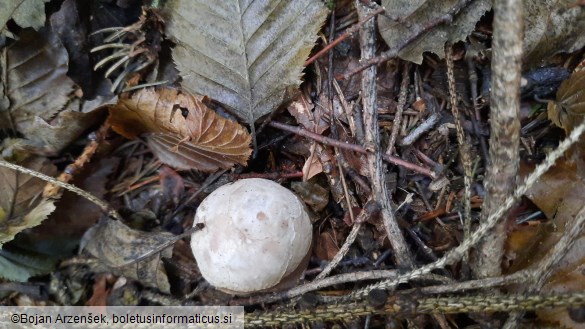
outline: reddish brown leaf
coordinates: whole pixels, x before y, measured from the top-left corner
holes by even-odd
[[[162,190],[163,195],[165,198],[173,203],[173,205],[177,205],[181,198],[185,190],[183,178],[174,170],[166,166],[162,166],[159,171],[159,180]]]
[[[287,108],[290,114],[294,116],[298,123],[306,129],[316,133],[321,134],[330,127],[326,120],[322,107],[315,106],[308,98],[303,95],[301,95],[298,99],[292,102]]]
[[[93,289],[93,293],[86,303],[87,306],[107,306],[107,299],[111,292],[111,288],[108,287],[108,279],[112,279],[114,277],[109,274],[102,274],[97,277],[94,284]]]
[[[188,94],[172,89],[144,89],[135,93],[129,98],[120,99],[117,106],[111,107],[109,121],[114,130],[127,138],[146,137],[150,147],[163,163],[178,169],[197,169],[203,171],[213,171],[219,168],[227,169],[237,163],[245,165],[251,153],[250,144],[251,138],[246,129],[237,123],[221,117],[202,103],[202,100]]]
[[[317,242],[314,251],[315,254],[319,259],[328,260],[328,261],[332,260],[339,250],[336,239],[333,234],[329,231],[320,234],[318,238],[317,237]]]
[[[522,234],[526,237],[519,241],[515,234],[510,235],[508,243],[509,251],[515,253],[518,257],[511,268],[511,272],[536,264],[546,255],[573,224],[577,214],[583,208],[583,195],[585,195],[585,183],[581,178],[577,169],[579,164],[567,159],[561,160],[538,180],[525,195],[545,214],[549,222],[540,225],[524,227]],[[555,268],[555,273],[542,288],[541,292],[561,292],[582,291],[585,287],[585,236],[581,235]],[[538,318],[548,324],[562,325],[568,328],[580,328],[580,324],[573,322],[569,317],[566,309],[556,310],[541,310],[537,312]],[[521,167],[521,172],[528,172],[525,167]]]

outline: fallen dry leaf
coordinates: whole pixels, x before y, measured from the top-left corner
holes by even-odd
[[[391,14],[403,19],[399,21],[391,20],[383,15],[379,16],[378,24],[380,33],[389,47],[395,47],[411,37],[413,33],[413,26],[418,26],[422,23],[433,21],[449,12],[459,1],[455,0],[440,1],[424,0],[405,1],[401,0],[383,0],[382,5]],[[422,60],[424,51],[430,51],[442,57],[444,53],[444,45],[447,41],[453,43],[465,39],[472,31],[483,14],[491,9],[491,1],[482,0],[473,1],[462,9],[454,18],[452,24],[441,24],[422,35],[399,52],[399,57],[420,64]]]
[[[69,58],[67,52],[55,34],[49,28],[43,28],[38,32],[28,29],[20,32],[20,40],[10,45],[0,55],[0,67],[6,68],[0,89],[0,128],[13,128],[24,136],[24,148],[37,154],[54,155],[80,136],[90,126],[100,120],[105,112],[99,110],[101,105],[105,104],[109,98],[99,97],[92,101],[83,101],[73,95],[75,84],[67,75]]]
[[[556,101],[548,103],[548,113],[549,119],[553,121],[556,125],[564,129],[567,134],[571,132],[573,128],[583,121],[585,114],[585,69],[581,68],[576,70],[567,80],[563,81],[557,92]]]
[[[214,171],[219,168],[228,169],[237,163],[245,165],[252,151],[250,147],[251,138],[246,129],[237,123],[224,118],[218,115],[201,101],[192,95],[180,92],[174,89],[165,88],[160,90],[150,89],[144,89],[137,92],[129,98],[120,99],[117,105],[110,108],[109,122],[114,130],[127,138],[146,137],[150,147],[162,162],[177,169],[197,169],[203,171]]]
[[[56,208],[53,200],[42,200],[37,206],[33,208],[21,218],[17,218],[13,220],[10,220],[6,218],[0,218],[0,249],[3,244],[14,239],[15,235],[23,231],[23,230],[37,226],[43,222]]]
[[[545,214],[549,221],[543,224],[523,227],[521,232],[514,232],[508,236],[508,253],[513,253],[519,256],[512,265],[509,272],[514,272],[534,265],[544,257],[560,239],[573,222],[577,214],[583,208],[583,195],[585,195],[585,183],[579,175],[577,164],[569,159],[559,160],[559,162],[541,177],[525,195]],[[555,273],[540,291],[545,292],[560,292],[583,291],[585,287],[585,234],[580,237],[554,269]],[[580,325],[571,320],[566,309],[558,309],[548,310],[544,309],[536,312],[540,320],[549,324],[562,325],[568,328],[581,328]],[[529,172],[530,168],[522,166],[521,173]]]
[[[292,182],[291,187],[301,199],[315,211],[318,212],[324,209],[327,205],[329,201],[329,191],[317,183],[313,181],[306,181],[302,182]]]
[[[43,189],[45,182],[30,175],[19,173],[11,169],[2,167],[0,170],[0,195],[0,247],[5,243],[13,239],[15,235],[25,229],[39,225],[55,208],[52,201],[43,200],[40,203],[38,198]],[[34,157],[24,161],[19,164],[30,169],[50,175],[56,173],[56,169],[46,158]]]
[[[330,261],[335,257],[339,250],[338,244],[335,238],[334,239],[335,234],[332,234],[330,230],[325,232],[322,232],[319,236],[316,241],[316,245],[314,249],[314,253],[317,258],[325,260]]]
[[[321,135],[325,130],[329,129],[329,123],[325,120],[326,116],[322,107],[316,106],[304,95],[302,95],[286,107],[288,111],[292,116],[294,116],[298,123],[308,130]]]
[[[113,274],[125,276],[132,279],[138,280],[143,284],[158,289],[162,292],[170,293],[170,286],[165,269],[161,258],[170,258],[172,254],[172,245],[167,247],[160,252],[147,257],[152,251],[164,245],[175,236],[169,233],[153,233],[138,231],[133,229],[118,221],[108,219],[99,223],[90,229],[83,238],[84,249],[89,253],[104,263]]]
[[[275,110],[284,101],[288,100],[296,91],[301,81],[303,65],[317,38],[317,32],[327,17],[327,11],[322,2],[317,0],[280,1],[276,0],[236,1],[171,0],[166,2],[164,8],[167,23],[165,33],[177,43],[173,50],[173,58],[183,78],[182,85],[186,90],[205,95],[231,107],[234,113],[251,125],[259,118]]]
[[[44,3],[50,0],[4,0],[0,2],[0,36],[4,35],[16,39],[16,38],[8,28],[7,24],[10,19],[13,19],[21,28],[31,27],[35,29],[38,29],[42,27],[45,21],[45,9]]]
[[[524,0],[524,26],[525,34],[523,42],[524,54],[523,67],[532,67],[541,66],[544,60],[552,56],[563,52],[570,53],[581,49],[585,44],[585,9],[579,6],[575,6],[575,0],[541,0],[537,1],[529,0]]]
[[[303,177],[303,181],[305,182],[309,180],[313,177],[323,172],[323,167],[321,162],[319,158],[316,153],[317,143],[312,143],[310,150],[310,155],[306,160],[304,164],[302,169]]]

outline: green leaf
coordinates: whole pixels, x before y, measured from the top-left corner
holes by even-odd
[[[14,39],[15,37],[7,28],[7,22],[12,18],[20,27],[24,28],[31,27],[37,30],[43,26],[46,18],[44,8],[44,3],[50,0],[2,0],[0,3],[0,35],[4,35]]]
[[[0,278],[12,281],[25,282],[31,277],[50,273],[55,267],[57,263],[57,260],[41,254],[26,254],[4,250],[0,250]]]
[[[188,91],[208,96],[232,108],[234,113],[251,125],[260,117],[271,112],[290,97],[300,84],[304,62],[308,56],[317,38],[317,33],[326,18],[327,11],[320,0],[277,1],[273,0],[239,1],[169,0],[165,6],[165,14],[167,18],[166,34],[171,37],[177,44],[173,51],[173,58],[183,78],[182,86]]]

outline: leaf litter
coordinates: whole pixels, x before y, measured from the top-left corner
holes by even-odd
[[[222,116],[222,107],[203,98],[206,94],[252,127],[266,114],[275,113],[270,119],[296,124],[322,136],[358,144],[364,139],[358,132],[360,106],[354,106],[363,91],[357,79],[340,82],[330,108],[327,92],[327,58],[321,58],[303,72],[302,64],[310,52],[327,12],[320,2],[304,0],[292,2],[250,1],[248,11],[234,7],[236,2],[207,3],[172,0],[162,10],[167,36],[175,42],[172,57],[182,77],[181,87],[146,88],[123,95],[109,109],[108,122],[124,137],[145,140],[151,151],[139,140],[125,142],[118,136],[110,135],[99,143],[118,145],[115,156],[120,158],[120,173],[98,176],[105,181],[99,194],[108,199],[128,220],[123,223],[106,219],[88,231],[84,240],[87,254],[98,259],[102,266],[88,271],[119,274],[161,292],[170,293],[170,285],[179,282],[180,295],[198,296],[202,302],[231,301],[204,286],[191,258],[182,259],[171,267],[170,248],[163,248],[174,236],[160,231],[183,232],[202,198],[218,186],[249,173],[275,178],[301,195],[316,213],[316,248],[307,279],[320,272],[323,261],[334,259],[354,223],[349,219],[348,210],[359,214],[369,197],[376,177],[370,177],[364,156],[350,151],[335,152],[317,140],[305,141],[265,126],[258,136],[258,156],[249,160],[251,137],[243,126]],[[445,112],[447,97],[431,87],[438,78],[433,72],[445,64],[423,51],[435,52],[441,58],[444,40],[463,41],[456,45],[457,58],[472,58],[468,71],[459,59],[462,75],[456,78],[465,87],[473,66],[481,87],[488,91],[475,100],[483,112],[489,94],[489,71],[490,14],[482,17],[490,5],[483,1],[471,1],[452,17],[454,23],[429,24],[429,29],[399,55],[424,64],[402,73],[413,75],[415,83],[407,87],[404,114],[396,111],[400,61],[380,65],[379,84],[385,86],[378,103],[383,122],[380,136],[384,145],[397,116],[403,115],[398,140],[403,140],[429,117],[429,100],[435,112]],[[437,128],[418,136],[408,145],[394,145],[394,153],[407,161],[446,171],[445,185],[431,188],[433,182],[404,168],[387,167],[392,174],[384,187],[394,192],[394,201],[402,205],[396,211],[403,232],[420,251],[417,262],[437,259],[460,240],[459,216],[461,170],[456,166],[458,148],[452,137],[454,124],[450,115],[442,115]],[[100,104],[84,106],[79,98],[79,90],[59,65],[62,79],[58,86],[68,90],[55,106],[33,109],[25,115],[38,118],[36,122],[23,120],[19,132],[31,141],[36,130],[49,126],[65,128],[50,143],[46,133],[27,151],[70,157],[68,146],[80,133],[68,133],[67,126],[84,119],[72,113],[95,113]],[[568,162],[555,166],[527,196],[544,211],[562,236],[562,222],[569,222],[577,203],[571,194],[581,195],[575,164]],[[354,274],[393,267],[384,227],[374,216],[363,223],[356,244],[349,247],[346,260],[336,268],[337,273]],[[406,27],[423,28],[463,1],[402,3],[382,1],[388,11],[378,21],[390,17],[393,30]],[[563,53],[578,45],[580,25],[568,28],[559,23],[570,23],[583,12],[577,5],[562,12],[563,1],[550,2],[536,19],[536,26],[558,25],[559,38],[550,43]],[[359,66],[356,38],[351,36],[332,51],[334,74],[343,74]],[[105,286],[103,277],[76,288],[74,298],[54,297],[61,302],[81,301],[84,287],[96,288],[91,304],[110,302],[116,293]],[[112,79],[127,87],[147,82],[158,73],[128,71],[132,61],[113,73]],[[356,22],[355,9],[351,1],[338,1],[335,22],[339,32]],[[13,250],[0,259],[4,265],[23,272],[13,274],[10,280],[22,280],[43,273],[14,262],[20,254]],[[13,95],[15,89],[3,81],[0,91],[0,118],[4,119],[21,99]],[[574,272],[583,264],[578,254],[561,268],[560,282],[572,282]],[[545,134],[524,136],[525,150],[536,160],[541,152],[537,147]],[[570,105],[574,79],[560,87],[556,104]],[[554,190],[564,185],[567,191],[553,195],[551,210],[542,202],[544,191]],[[528,33],[533,39],[525,39],[540,49],[551,34]],[[80,268],[68,264],[57,271],[66,277],[54,281],[62,284]],[[292,116],[274,111],[294,94],[302,96],[288,107]],[[553,50],[527,53],[535,63],[548,60]],[[464,49],[472,42],[484,51],[473,56],[463,57]],[[464,114],[471,144],[477,146],[470,115]],[[339,284],[330,293],[343,294],[360,287]],[[481,206],[482,184],[478,180],[472,201]],[[151,65],[169,65],[168,58],[154,54]],[[409,37],[408,31],[394,35],[400,39],[386,42],[389,48]],[[463,110],[468,112],[469,93],[460,94]],[[122,38],[112,43],[130,47],[135,40]],[[148,29],[140,25],[135,35],[150,37]],[[486,115],[477,116],[479,128],[485,130]],[[72,39],[62,38],[67,50],[72,54]],[[304,183],[286,181],[302,173]],[[573,122],[556,114],[564,128]],[[97,117],[79,125],[86,127],[103,119]],[[265,3],[258,20],[249,18]],[[297,89],[303,73],[307,88]],[[114,184],[116,196],[103,191]],[[479,160],[477,167],[479,178],[485,169]],[[570,172],[571,183],[560,176],[565,171]],[[459,276],[455,267],[443,271]],[[449,316],[449,320],[459,323],[460,317]],[[516,248],[531,249],[520,242]],[[62,166],[64,159],[51,159]],[[543,251],[533,251],[536,260]],[[520,267],[526,259],[515,259]],[[74,58],[60,59],[71,64]],[[387,47],[379,42],[379,52]],[[8,120],[0,122],[8,130]],[[42,267],[40,260],[29,261]],[[82,51],[75,58],[85,58]],[[19,43],[10,41],[9,48]],[[125,178],[131,183],[118,183]],[[91,12],[94,7],[82,7]]]

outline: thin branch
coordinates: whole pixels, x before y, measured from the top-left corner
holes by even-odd
[[[304,66],[308,66],[316,60],[324,55],[340,43],[356,32],[360,30],[364,24],[379,14],[383,13],[385,11],[383,7],[379,7],[373,12],[357,23],[349,28],[345,30],[343,34],[331,42],[325,47],[313,56],[306,61],[305,60]],[[335,33],[331,29],[330,33]]]
[[[492,53],[492,89],[490,99],[491,104],[489,154],[491,162],[486,174],[485,185],[487,193],[482,208],[480,221],[484,222],[495,211],[499,208],[503,200],[511,194],[516,184],[517,175],[519,164],[520,118],[520,92],[523,36],[523,26],[522,4],[521,0],[497,0],[494,5],[494,27]],[[504,252],[504,244],[507,235],[505,222],[495,227],[478,246],[476,260],[472,265],[472,269],[476,276],[480,278],[501,275],[501,264]]]
[[[402,117],[403,111],[405,106],[408,93],[408,89],[410,82],[410,72],[409,74],[410,67],[409,63],[405,63],[404,66],[402,76],[402,81],[399,94],[399,98],[392,127],[391,135],[389,141],[386,152],[384,153],[391,155],[394,151],[396,141],[400,127],[402,123]]]
[[[360,214],[356,220],[354,221],[352,229],[346,239],[344,243],[331,261],[315,279],[315,281],[321,280],[328,276],[333,269],[340,263],[343,258],[347,253],[357,237],[362,225],[371,215],[366,209],[368,207],[364,207],[364,210]]]
[[[369,154],[371,152],[358,145],[340,141],[317,134],[302,128],[285,124],[276,121],[272,121],[268,124],[275,128],[290,132],[316,141],[325,145],[337,147],[363,154]],[[388,154],[383,154],[382,159],[392,164],[404,167],[406,169],[422,174],[431,178],[437,178],[437,174],[433,171],[429,169]]]
[[[380,138],[377,103],[377,67],[371,67],[362,72],[361,82],[362,102],[362,115],[364,120],[365,134],[364,148],[373,152],[367,155],[367,160],[374,201],[378,202],[381,206],[381,213],[388,240],[394,252],[395,261],[399,267],[410,268],[414,266],[412,255],[396,219],[390,193],[385,185],[386,181],[386,171],[382,161],[382,151],[380,147]],[[360,32],[360,38],[361,60],[367,60],[375,55],[375,21],[369,21]],[[356,0],[355,5],[358,12],[358,17],[365,17],[371,10]]]
[[[472,220],[471,215],[471,189],[473,170],[473,164],[470,155],[471,153],[469,143],[466,142],[466,137],[462,126],[461,117],[459,110],[457,92],[455,84],[453,52],[451,43],[445,46],[445,57],[447,64],[448,85],[450,98],[451,108],[456,127],[456,133],[460,151],[459,153],[464,170],[464,196],[463,200],[464,212],[463,218],[464,226],[464,239],[467,239],[471,233],[471,224]],[[464,260],[465,266],[467,266],[470,254],[466,253],[463,258]]]

